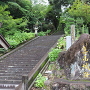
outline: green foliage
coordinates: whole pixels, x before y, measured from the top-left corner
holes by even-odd
[[[32,10],[35,18],[38,20],[40,20],[44,19],[44,18],[51,8],[51,6],[49,6],[41,4],[38,4],[34,5]]]
[[[52,49],[50,53],[49,51],[49,59],[51,62],[56,61],[56,60],[58,57],[58,55],[61,51],[61,49],[55,48],[56,49]]]
[[[33,5],[33,7],[32,7],[33,16],[34,18],[32,18],[33,22],[29,22],[33,24],[36,24],[36,21],[38,21],[38,25],[40,26],[39,29],[41,29],[42,32],[42,28],[45,32],[47,29],[50,29],[50,28],[48,28],[48,24],[45,24],[46,21],[45,20],[47,13],[51,10],[51,6],[50,5],[48,6],[47,5],[43,5],[43,4],[35,4],[35,5]],[[42,33],[43,33],[43,32]]]
[[[5,10],[9,7],[7,6],[2,7],[4,6],[0,6],[0,22],[2,22],[2,25],[0,29],[0,34],[5,35],[3,36],[12,35],[17,31],[24,31],[27,25],[27,20],[23,20],[22,18],[14,19],[12,18],[14,17],[10,16],[10,12]]]
[[[20,18],[25,17],[23,18],[29,19],[31,15],[32,14],[29,14],[33,12],[30,12],[32,6],[30,1],[28,0],[19,0],[16,2],[8,2],[9,7],[8,8],[8,9],[13,17],[16,18]],[[16,12],[18,13],[15,13]]]
[[[10,34],[8,33],[13,34],[15,33],[12,31],[18,31],[16,30],[21,31],[19,30],[23,31],[30,32],[29,29],[31,30],[35,24],[37,20],[38,22],[39,20],[39,26],[43,24],[43,21],[45,24],[45,18],[47,13],[51,10],[51,6],[50,5],[36,4],[33,5],[31,1],[32,0],[8,0],[4,2],[2,1],[0,1],[0,4],[4,7],[5,5],[9,6],[3,10],[8,12],[7,16],[2,16],[5,18],[9,18],[5,20],[7,21],[3,21],[3,23],[4,23],[2,28],[5,27],[3,28],[6,28],[1,30],[0,34],[1,32],[5,37],[5,34]],[[20,20],[21,21],[20,23],[15,23],[18,21],[19,21],[19,19],[23,19],[22,20],[22,21]],[[8,24],[8,23],[8,21],[10,25],[11,24],[10,28]],[[7,33],[6,33],[7,31],[11,31]],[[3,12],[0,12],[1,15],[2,13]],[[2,20],[0,18],[0,20],[1,22]],[[0,10],[2,10],[1,7]],[[12,27],[13,25],[13,29]],[[7,28],[9,27],[9,29]],[[10,22],[11,20],[11,23]],[[1,16],[0,17],[1,18]]]
[[[20,44],[20,42],[18,42],[15,40],[11,38],[7,37],[5,38],[7,41],[11,46],[11,48],[15,48],[16,46]]]
[[[27,10],[28,10],[32,8],[32,4],[31,0],[16,0],[16,4],[17,3],[23,8]]]
[[[45,32],[42,31],[38,33],[38,36],[43,36],[48,35],[51,31],[52,30],[48,30]]]
[[[50,30],[48,30],[47,29],[46,34],[48,34],[52,31]]]
[[[35,84],[35,86],[40,88],[45,87],[44,83],[46,80],[46,79],[40,72],[36,79]]]
[[[27,20],[28,20],[28,24],[27,22],[28,26],[29,29],[33,27],[32,26],[37,22],[35,21],[40,21],[41,24],[43,20],[44,22],[44,19],[46,15],[47,11],[48,12],[50,8],[50,6],[45,5],[41,4],[37,4],[33,5],[32,4],[30,0],[15,0],[17,1],[12,2],[14,1],[10,2],[12,1],[8,2],[9,7],[8,8],[8,9],[13,17],[16,18],[23,18]]]
[[[82,29],[82,33],[90,33],[88,31],[88,27],[85,25],[83,25]]]
[[[22,33],[18,31],[13,35],[10,35],[6,37],[6,39],[8,42],[12,47],[13,48],[14,48],[21,43],[34,37],[35,37],[34,33],[30,33],[22,32]]]
[[[22,18],[24,22],[26,19],[28,21],[27,26],[30,30],[35,22],[36,22],[34,18],[35,18],[32,10],[32,4],[30,0],[16,0],[14,1],[8,2],[9,7],[8,8],[8,9],[13,17],[16,18]],[[17,12],[17,13],[16,14],[16,12]]]
[[[65,50],[66,42],[64,37],[60,37],[62,38],[58,39],[57,47],[52,49],[51,50],[48,54],[49,56],[49,61],[54,62],[52,61],[56,61],[56,59],[57,59],[60,52],[61,52],[64,48]]]
[[[84,21],[83,18],[79,18],[79,16],[76,20],[76,27],[75,25],[76,29],[75,27],[76,31],[75,30],[76,34],[76,38],[77,37],[81,36],[79,35],[83,33],[88,33],[88,29],[87,25],[84,25]]]
[[[45,32],[42,31],[38,33],[38,36],[45,36],[46,35]]]
[[[75,19],[71,17],[64,17],[66,18],[61,20],[63,21],[60,21],[65,23],[65,28],[64,29],[65,35],[70,35],[71,33],[71,25],[73,25],[74,24],[75,26]]]
[[[66,43],[65,37],[61,37],[58,41],[57,46],[58,49],[65,49]]]
[[[16,18],[22,18],[23,15],[24,17],[25,9],[21,7],[18,3],[14,2],[8,2],[9,7],[8,8],[8,9],[13,17]],[[18,13],[15,13],[16,12]]]
[[[84,21],[84,19],[80,17],[77,17],[75,20],[76,24],[79,25],[83,25]]]
[[[6,6],[5,2],[3,2],[0,0],[0,5],[4,6],[5,4]]]
[[[62,6],[67,6],[71,4],[73,4],[71,3],[75,0],[48,0],[51,6],[52,6],[52,10],[51,8],[50,12],[48,12],[47,17],[50,21],[51,20],[55,28],[56,30],[59,24],[59,17],[61,16],[62,10]]]
[[[5,53],[7,51],[3,48],[0,48],[0,54]]]
[[[65,24],[64,31],[66,36],[70,35],[71,33],[71,25],[75,25],[75,32],[78,37],[80,35],[78,34],[84,33],[88,33],[88,29],[86,25],[84,25],[84,21],[85,22],[83,18],[81,17],[75,17],[77,18],[72,17],[67,14],[63,15],[62,15],[59,20],[61,21],[59,23],[63,24],[61,23]],[[86,29],[86,30],[85,31],[85,29]]]
[[[66,22],[67,19],[66,18],[62,20],[65,24],[66,26],[64,29],[66,35],[70,35],[70,30],[71,32],[70,28],[73,23],[75,26],[75,31],[77,38],[80,34],[84,33],[88,33],[88,30],[87,25],[90,21],[90,13],[89,15],[90,11],[90,5],[89,5],[85,3],[81,0],[75,0],[75,1],[72,6],[68,9],[69,17],[73,19],[72,22],[68,19],[68,22]]]
[[[69,10],[70,11],[68,11],[71,16],[78,17],[82,17],[86,22],[86,23],[90,22],[90,5],[87,4],[82,2],[79,0],[75,0],[75,1]]]

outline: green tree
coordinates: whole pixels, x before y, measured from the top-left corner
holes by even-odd
[[[90,0],[81,0],[81,2],[89,4],[90,2]]]
[[[33,15],[34,19],[33,17],[34,25],[35,25],[38,20],[38,22],[39,30],[42,31],[42,30],[45,31],[49,30],[48,25],[45,20],[47,13],[53,8],[49,5],[37,4],[36,4],[34,5],[33,5],[32,9]],[[51,30],[51,29],[50,28],[50,30]]]
[[[71,4],[73,4],[71,3],[75,0],[48,0],[51,6],[52,6],[52,10],[47,14],[47,19],[51,20],[53,23],[56,29],[57,29],[57,28],[59,24],[59,19],[62,13],[62,11],[61,7],[63,6],[67,6]]]
[[[8,2],[9,7],[8,8],[8,9],[13,17],[16,18],[20,18],[24,16],[25,18],[26,16],[28,20],[30,16],[29,14],[32,12],[30,12],[32,9],[32,5],[30,1],[28,0],[16,0],[16,2]],[[16,14],[16,12],[17,12],[17,13]]]
[[[8,9],[13,17],[16,18],[23,18],[28,20],[28,28],[31,29],[33,28],[33,24],[34,26],[35,24],[38,20],[41,24],[42,23],[45,17],[47,12],[48,12],[50,6],[47,6],[42,4],[38,4],[32,5],[32,2],[29,0],[16,0],[13,2],[14,1],[10,2],[12,1],[8,2],[9,8]]]
[[[69,15],[75,18],[79,17],[82,18],[83,18],[84,22],[83,24],[87,26],[88,26],[89,32],[90,34],[90,5],[88,1],[89,0],[76,0],[71,7],[71,8],[68,9],[68,11]]]
[[[70,15],[74,17],[81,17],[86,21],[84,22],[89,23],[90,21],[90,5],[87,4],[80,1],[81,0],[76,0],[71,7],[68,12],[69,12]]]
[[[15,19],[22,18],[23,20],[24,22],[24,20],[28,20],[28,24],[27,22],[28,26],[26,27],[30,29],[31,27],[32,29],[33,24],[32,26],[33,18],[33,14],[31,10],[32,10],[32,4],[30,0],[4,0],[0,2],[0,4],[4,6],[4,4],[9,6],[8,7],[8,8],[5,10],[10,11],[10,15]],[[29,29],[29,31],[30,31],[30,30]]]
[[[41,20],[45,20],[43,19],[45,18],[47,13],[51,10],[51,6],[49,6],[41,4],[37,4],[33,6],[32,11],[34,15],[34,18],[39,21]]]
[[[6,2],[2,2],[7,5],[8,5],[8,8],[5,10],[10,11],[10,15],[15,19],[22,18],[23,21],[27,22],[27,28],[29,29],[25,30],[29,32],[31,28],[33,31],[33,27],[37,21],[38,21],[41,26],[46,25],[42,23],[45,23],[46,14],[50,11],[51,11],[51,6],[44,5],[42,4],[38,4],[32,5],[32,4],[31,0],[6,0],[8,1],[3,0]],[[21,27],[20,29],[22,29]]]
[[[10,16],[10,12],[9,11],[5,11],[7,10],[5,9],[9,7],[7,6],[2,7],[4,6],[0,6],[0,22],[2,22],[2,27],[0,29],[0,33],[5,36],[6,35],[12,35],[16,32],[15,31],[19,30],[20,31],[24,31],[26,26],[27,26],[27,20],[23,21],[23,19],[21,18],[15,19],[14,20],[12,16]]]
[[[33,26],[34,22],[34,18],[33,15],[34,17],[32,10],[32,2],[29,0],[16,0],[12,1],[9,1],[7,2],[9,7],[8,6],[8,11],[9,9],[10,13],[13,17],[13,18],[17,19],[15,18],[23,18],[24,21],[25,19],[28,20],[28,24],[27,22],[28,26],[27,26],[30,30]]]

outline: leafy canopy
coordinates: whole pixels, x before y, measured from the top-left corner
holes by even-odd
[[[90,5],[87,4],[80,1],[81,0],[76,0],[71,7],[68,12],[69,12],[70,15],[74,17],[82,17],[88,24],[90,21]]]
[[[59,19],[62,13],[62,6],[67,6],[71,4],[73,4],[71,3],[75,0],[48,0],[50,4],[52,7],[52,8],[50,12],[48,12],[47,17],[47,19],[51,20],[56,29],[57,29],[57,28],[59,24]]]
[[[21,18],[15,19],[14,20],[12,16],[10,16],[10,12],[5,10],[9,7],[7,6],[2,7],[4,6],[0,6],[0,21],[2,24],[1,28],[0,29],[0,33],[5,36],[6,35],[13,35],[15,32],[16,31],[20,30],[18,31],[24,31],[26,26],[27,26],[27,20],[23,21],[23,19]]]

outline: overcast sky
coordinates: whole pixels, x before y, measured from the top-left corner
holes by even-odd
[[[48,5],[49,4],[48,0],[44,0],[45,4]]]
[[[36,0],[37,4],[41,3],[42,4],[48,5],[48,3],[49,5],[48,0]],[[33,3],[36,1],[32,0]]]

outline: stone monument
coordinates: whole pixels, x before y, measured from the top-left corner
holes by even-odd
[[[64,68],[64,71],[67,79],[74,80],[79,80],[83,79],[88,80],[90,79],[90,35],[88,34],[82,34],[78,40],[74,42],[68,50],[61,53],[60,53],[58,61],[60,66],[60,67]]]
[[[59,64],[62,69],[63,71],[64,69],[64,73],[66,77],[65,78],[57,77],[54,78],[54,83],[58,85],[57,90],[86,90],[90,90],[90,35],[85,33],[86,34],[82,34],[79,38],[79,39],[74,42],[68,49],[67,51],[64,51],[60,53],[58,59],[57,59]],[[54,89],[52,90],[56,90],[57,89]],[[53,88],[53,85],[52,86]]]

